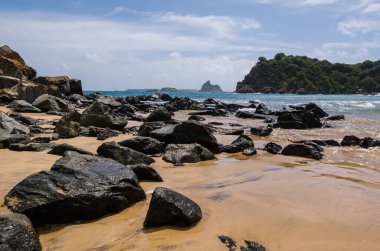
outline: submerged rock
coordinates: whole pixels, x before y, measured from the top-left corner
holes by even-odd
[[[198,144],[170,144],[166,147],[165,152],[163,159],[164,161],[172,163],[177,165],[181,165],[183,163],[196,163],[202,161],[215,159],[215,157],[211,151],[210,151],[206,148]]]
[[[35,225],[39,225],[49,223],[66,223],[73,222],[77,220],[91,220],[108,214],[117,212],[138,202],[145,199],[145,193],[139,185],[136,175],[127,167],[111,159],[103,158],[87,155],[81,155],[77,153],[67,152],[65,156],[56,162],[53,166],[50,171],[43,171],[32,175],[28,177],[15,186],[5,197],[5,205],[14,212],[21,213],[27,215]]]
[[[363,139],[360,144],[360,147],[364,148],[379,147],[380,147],[380,141],[369,137],[367,137]]]
[[[40,244],[37,232],[35,231],[31,222],[25,215],[21,214],[0,214],[0,250],[19,250],[38,251],[42,250],[41,244]]]
[[[196,203],[185,196],[170,189],[162,187],[157,187],[153,193],[152,197],[146,217],[144,223],[145,228],[157,227],[166,226],[174,226],[187,227],[192,226],[200,221],[202,217],[202,212],[200,207]]]

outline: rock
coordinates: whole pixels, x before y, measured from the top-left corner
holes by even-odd
[[[42,250],[41,244],[40,244],[37,232],[34,229],[32,224],[28,218],[24,215],[20,214],[0,214],[0,250],[20,250],[38,251]]]
[[[54,132],[58,134],[60,138],[73,138],[79,136],[80,130],[80,124],[77,122],[70,120],[68,117],[64,116],[57,122]]]
[[[215,157],[212,152],[211,152],[206,148],[198,144],[170,144],[166,147],[165,152],[163,159],[164,161],[172,163],[178,165],[180,165],[184,163],[196,163],[202,161],[215,159]]]
[[[243,251],[266,251],[266,248],[259,243],[253,241],[245,240],[245,242],[247,246],[248,247],[241,247],[240,250]]]
[[[172,120],[172,113],[169,112],[169,111],[162,107],[158,107],[160,108],[157,108],[148,116],[146,120],[147,122],[164,121],[168,121]]]
[[[268,136],[272,133],[273,129],[270,127],[266,126],[263,126],[259,127],[252,127],[250,130],[253,135],[260,136]]]
[[[357,137],[353,135],[349,135],[351,136],[345,136],[342,141],[341,144],[341,146],[358,146],[360,145],[362,140]]]
[[[177,109],[178,110],[199,110],[200,107],[198,102],[194,101],[187,97],[177,97],[168,103]]]
[[[12,112],[8,114],[8,116],[14,119],[22,124],[30,126],[30,125],[34,125],[39,121],[36,119],[34,119],[30,117],[24,116],[20,114],[15,112]]]
[[[82,85],[81,80],[75,79],[70,79],[69,81],[70,89],[70,93],[72,94],[76,94],[83,95]]]
[[[135,165],[130,165],[129,167],[136,175],[139,181],[147,180],[148,181],[162,182],[163,180],[157,171],[149,166],[144,164],[139,164]]]
[[[243,150],[242,154],[243,152],[243,155],[248,156],[252,156],[257,154],[257,149],[254,147],[250,147],[252,148],[248,148],[244,150]]]
[[[235,241],[231,238],[227,236],[221,235],[222,236],[218,236],[219,240],[230,250],[235,250],[237,248],[236,241]]]
[[[52,143],[31,143],[27,144],[23,143],[15,143],[9,145],[9,149],[13,151],[25,151],[36,152],[40,152],[51,148],[56,145]]]
[[[197,122],[189,121],[185,121],[180,124],[176,125],[171,124],[155,130],[150,132],[149,135],[150,136],[166,143],[179,144],[188,144],[197,143],[205,147],[214,153],[220,153],[219,146],[216,139],[204,125]]]
[[[23,100],[14,100],[8,107],[12,108],[14,111],[18,112],[33,113],[37,113],[42,112],[40,109],[27,102]]]
[[[275,127],[286,129],[300,129],[298,130],[308,129],[307,125],[302,122],[298,121],[281,121],[274,124],[274,128]]]
[[[216,93],[223,92],[223,91],[220,87],[219,85],[212,85],[210,81],[207,81],[207,82],[203,84],[201,89],[200,92],[211,92]]]
[[[40,96],[48,93],[47,87],[43,85],[36,84],[29,82],[21,82],[23,83],[19,83],[15,88],[18,95],[17,99],[18,98],[20,100],[24,100],[30,103],[32,103]]]
[[[164,143],[161,142],[156,139],[149,137],[136,137],[131,139],[130,139],[119,142],[118,143],[119,145],[124,146],[143,153],[146,154],[155,154],[162,153],[164,150]]]
[[[97,150],[97,153],[101,156],[113,159],[125,165],[144,164],[150,165],[150,164],[156,162],[152,158],[140,152],[138,152],[134,150],[127,147],[124,147],[120,145],[115,142],[105,142],[107,143],[103,143]]]
[[[144,122],[140,127],[138,133],[139,136],[148,136],[150,133],[151,132],[157,129],[159,129],[165,126],[166,125],[165,123],[161,121],[156,121],[158,122]]]
[[[193,112],[189,113],[189,115],[206,116],[206,115],[213,116],[225,116],[229,113],[224,109],[217,109],[213,108],[213,109],[204,110],[204,111]]]
[[[290,144],[283,149],[281,153],[284,155],[298,156],[303,157],[310,158],[318,160],[322,159],[323,154],[319,151],[313,146],[305,144]]]
[[[0,70],[0,89],[11,88],[15,86],[20,83],[20,80],[21,79],[8,76],[2,76],[1,73],[1,68]]]
[[[139,185],[136,175],[126,166],[110,159],[103,158],[87,155],[81,155],[77,153],[67,152],[65,156],[56,162],[53,166],[50,171],[43,171],[32,175],[28,177],[15,186],[5,197],[5,205],[14,212],[22,213],[29,217],[36,226],[43,224],[57,224],[74,222],[78,220],[91,220],[108,214],[117,212],[145,199],[145,193]]]
[[[36,82],[42,85],[44,85],[48,87],[48,94],[56,96],[65,95],[69,95],[71,94],[70,89],[69,78],[66,76],[57,76],[51,77],[45,76],[41,76],[36,79]]]
[[[0,134],[4,133],[13,134],[29,134],[30,132],[29,128],[28,127],[21,124],[14,119],[2,112],[0,112]]]
[[[34,143],[50,143],[51,139],[50,137],[36,137],[35,139],[34,137],[31,141]]]
[[[192,115],[190,116],[189,116],[188,120],[191,121],[189,120],[198,121],[205,121],[206,119],[205,118],[198,115]]]
[[[343,115],[333,115],[335,116],[330,116],[325,119],[327,120],[334,121],[341,120],[345,120],[345,116]]]
[[[118,131],[112,130],[108,128],[96,128],[96,134],[97,140],[105,140],[112,137],[117,137],[120,133]]]
[[[248,148],[250,148],[254,147],[254,144],[251,138],[245,135],[242,135],[240,136],[230,144],[229,145],[225,145],[221,147],[220,148],[221,152],[234,153],[241,152]]]
[[[380,141],[369,137],[365,137],[362,141],[360,145],[360,147],[364,148],[379,147],[380,147]]]
[[[200,221],[202,217],[202,212],[200,207],[193,201],[183,195],[172,190],[167,188],[161,187],[157,187],[154,191],[144,223],[145,228],[157,227],[166,226],[173,226],[188,227],[192,226]]]
[[[275,155],[280,153],[282,149],[282,146],[279,145],[275,143],[271,142],[267,144],[266,144],[264,148],[268,153],[275,154]]]
[[[319,145],[320,146],[340,146],[340,143],[338,141],[334,140],[312,140],[308,141],[306,140],[302,140],[304,141],[294,142],[297,143],[308,143],[312,142]]]
[[[4,148],[8,148],[11,144],[21,143],[25,143],[29,142],[29,136],[25,134],[17,134],[1,133],[1,129],[0,132],[0,149]]]
[[[80,154],[89,155],[94,155],[94,154],[86,150],[79,148],[73,146],[66,143],[58,145],[57,145],[52,148],[48,153],[49,154],[64,156],[65,153],[69,151],[76,152]]]
[[[33,106],[34,106],[40,109],[45,112],[51,111],[64,112],[68,112],[73,109],[72,108],[66,101],[60,98],[48,94],[44,94],[40,96],[35,100],[34,99]]]
[[[34,79],[36,75],[36,71],[31,67],[28,66],[20,55],[16,52],[12,50],[9,46],[5,45],[5,46],[0,47],[0,69],[2,73],[1,75],[9,76],[20,79]]]

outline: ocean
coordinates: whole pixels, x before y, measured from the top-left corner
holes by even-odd
[[[236,103],[246,105],[248,105],[250,101],[254,100],[262,102],[268,105],[273,109],[279,109],[288,104],[301,104],[313,102],[319,105],[330,114],[343,114],[350,117],[362,118],[380,120],[380,95],[328,95],[307,95],[285,94],[262,94],[252,93],[248,94],[232,93],[213,93],[191,92],[160,92],[160,94],[165,93],[171,95],[171,96],[188,97],[194,100],[201,101],[210,98],[227,103]],[[100,94],[111,96],[125,96],[148,95],[154,94],[154,92],[140,91],[136,92],[114,91],[98,91]],[[85,91],[86,94],[94,93],[94,91]]]

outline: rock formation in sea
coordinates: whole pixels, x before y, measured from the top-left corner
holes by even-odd
[[[208,80],[207,82],[203,84],[201,89],[200,92],[223,92],[223,91],[220,86],[216,84],[216,85],[211,84],[210,80],[209,82]]]

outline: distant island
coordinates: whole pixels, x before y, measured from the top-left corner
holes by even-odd
[[[277,53],[274,58],[269,60],[264,57],[260,57],[257,64],[251,70],[249,74],[245,77],[243,81],[237,83],[236,93],[254,93],[258,92],[265,93],[287,93],[310,94],[361,94],[376,93],[380,92],[380,61],[364,61],[363,63],[353,64],[330,63],[329,61],[310,58],[303,56],[293,56],[282,53]]]
[[[218,92],[223,92],[223,91],[219,85],[212,85],[210,81],[207,81],[207,82],[203,84],[201,89],[200,92],[213,92],[217,93]]]

